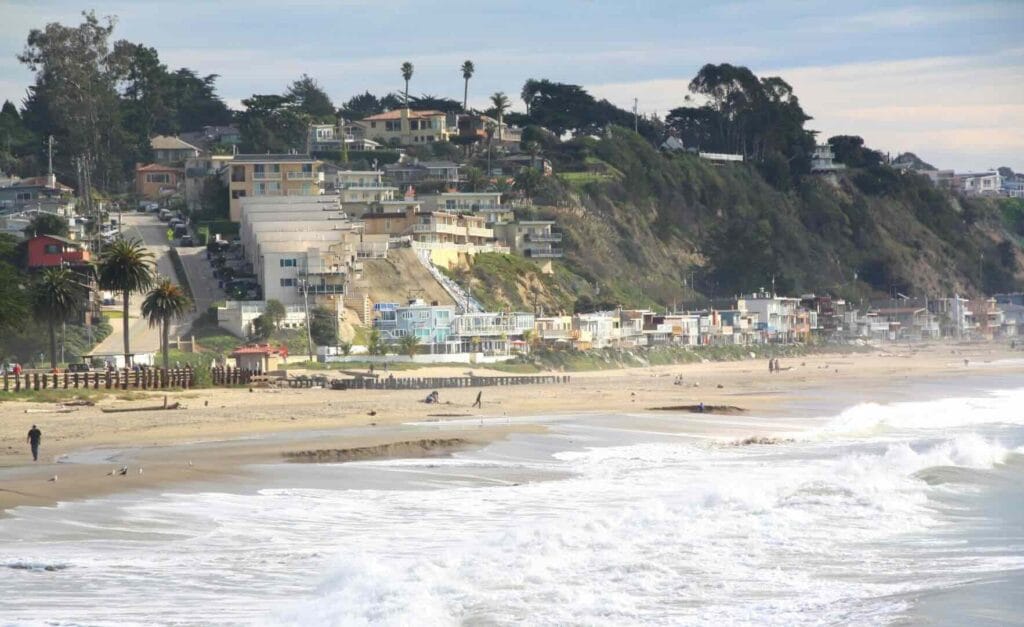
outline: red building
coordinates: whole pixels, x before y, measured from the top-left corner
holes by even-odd
[[[73,266],[86,264],[90,262],[90,252],[83,244],[66,238],[52,235],[42,235],[31,238],[27,243],[28,268],[40,268],[60,266],[65,263]]]

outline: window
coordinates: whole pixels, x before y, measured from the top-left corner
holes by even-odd
[[[233,199],[237,199],[242,198],[246,196],[246,191],[244,190],[232,190],[231,193],[231,198]]]
[[[294,287],[296,284],[296,279],[292,278],[280,278],[280,287]]]
[[[294,258],[283,258],[279,260],[280,263],[280,267],[297,267],[297,260]]]
[[[395,121],[385,121],[385,131],[397,132],[402,130],[401,120]]]
[[[420,122],[417,120],[411,120],[410,123],[410,130],[419,130],[420,128]]]
[[[44,252],[47,254],[58,254],[62,252],[61,246],[57,244],[46,244],[44,247]]]
[[[259,183],[254,183],[253,188],[254,196],[273,196],[280,195],[281,185],[279,182],[267,182],[263,183],[257,182]]]
[[[31,200],[32,196],[31,192],[18,192],[16,195],[16,200],[21,201]]]
[[[313,165],[311,164],[302,164],[301,167],[301,172],[306,173],[312,174],[313,170]]]
[[[236,165],[232,166],[231,173],[231,182],[245,182],[245,167]]]
[[[147,173],[146,178],[146,183],[158,183],[163,184],[170,183],[171,179],[170,174],[166,173]]]

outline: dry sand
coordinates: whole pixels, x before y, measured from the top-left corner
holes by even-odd
[[[833,400],[842,394],[856,403],[861,391],[873,401],[883,389],[897,390],[911,380],[959,374],[992,375],[1024,372],[1020,362],[994,363],[1003,359],[1024,357],[996,344],[890,348],[866,353],[801,357],[781,360],[790,369],[770,376],[765,359],[693,364],[572,374],[571,384],[483,388],[483,409],[471,408],[478,389],[439,390],[441,405],[422,404],[426,391],[338,391],[315,389],[206,389],[169,394],[185,409],[104,414],[99,408],[160,405],[162,394],[145,400],[124,401],[111,397],[69,413],[39,412],[58,408],[50,403],[0,402],[0,512],[21,505],[46,505],[121,491],[205,479],[223,480],[246,473],[246,464],[299,458],[343,460],[370,456],[408,456],[441,454],[452,448],[481,445],[515,431],[544,429],[525,420],[496,426],[468,426],[445,430],[442,441],[431,428],[404,423],[481,417],[532,416],[588,412],[640,412],[660,407],[700,404],[737,407],[747,416],[781,416],[792,398]],[[44,432],[39,463],[32,463],[25,437],[33,422]],[[464,374],[465,368],[440,367],[409,372],[408,376],[451,376]],[[747,436],[771,435],[762,421],[751,421]],[[129,465],[129,475],[110,477],[107,473],[122,465]],[[74,463],[58,463],[67,454]],[[674,384],[680,375],[685,385]],[[727,417],[733,426],[738,416]],[[488,374],[482,367],[473,373]]]

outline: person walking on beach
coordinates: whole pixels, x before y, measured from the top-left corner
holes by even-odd
[[[481,400],[482,396],[482,389],[480,392],[479,390],[475,401],[472,407],[478,407],[482,408]]]
[[[775,369],[774,363],[774,359],[770,358],[769,361],[769,371],[770,373],[774,373]]]
[[[41,432],[36,425],[32,425],[32,428],[29,430],[27,440],[30,445],[34,461],[38,461],[38,452],[41,439]]]

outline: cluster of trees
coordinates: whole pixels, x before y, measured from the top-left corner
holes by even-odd
[[[544,79],[528,79],[519,94],[526,106],[526,113],[508,117],[519,126],[535,125],[546,128],[559,136],[569,133],[577,135],[600,134],[608,125],[616,125],[632,129],[635,123],[639,133],[650,141],[655,141],[661,133],[661,124],[656,120],[636,115],[632,112],[619,108],[604,99],[598,100],[579,85],[560,83]]]
[[[123,302],[122,328],[126,363],[130,363],[129,305],[132,294],[145,294],[141,310],[150,325],[161,329],[161,342],[164,368],[169,366],[168,339],[170,323],[185,316],[192,304],[180,286],[156,274],[152,256],[138,240],[118,239],[104,250],[96,266],[83,273],[64,267],[47,268],[31,275],[24,269],[14,240],[4,235],[0,240],[0,336],[20,343],[20,334],[30,334],[35,327],[42,326],[46,330],[51,368],[59,363],[57,344],[57,329],[67,324],[75,325],[87,311],[91,279],[95,279],[100,288],[121,292]],[[15,352],[18,348],[0,340],[0,352]]]
[[[46,161],[46,146],[49,135],[55,137],[54,166],[59,179],[76,180],[80,162],[90,173],[94,186],[112,193],[126,189],[134,163],[150,159],[149,138],[155,134],[171,134],[199,129],[206,124],[229,124],[233,114],[215,92],[216,75],[200,76],[186,67],[172,71],[160,61],[156,49],[123,40],[112,42],[115,19],[100,20],[93,12],[83,12],[83,22],[75,27],[54,23],[32,30],[18,59],[36,74],[20,110],[8,101],[0,112],[0,167],[24,175],[38,175]]]
[[[810,118],[803,110],[790,85],[779,77],[758,77],[746,67],[723,64],[706,64],[689,84],[688,104],[671,110],[665,118],[666,126],[688,145],[703,151],[742,154],[745,158],[763,164],[762,173],[778,187],[793,176],[809,172],[810,158],[814,148],[814,135],[803,127]]]

